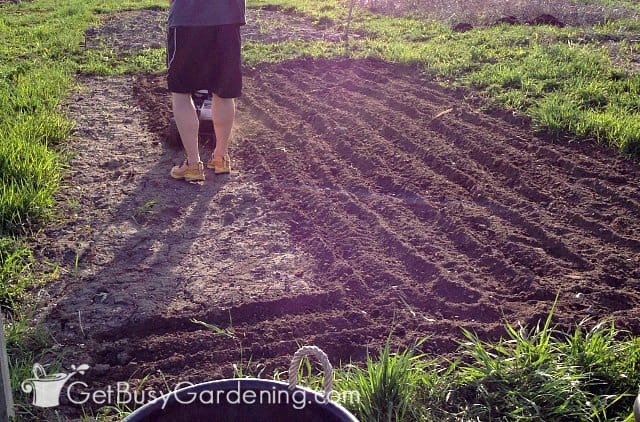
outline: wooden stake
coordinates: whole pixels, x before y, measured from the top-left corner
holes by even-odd
[[[352,18],[352,13],[354,2],[354,0],[350,0],[348,16],[348,20],[346,29],[345,40],[345,47],[348,51],[349,45],[349,36],[350,26]]]
[[[12,395],[9,368],[9,362],[6,348],[6,344],[4,332],[4,319],[0,313],[0,370],[1,374],[0,379],[0,422],[8,422],[15,417],[14,406]]]

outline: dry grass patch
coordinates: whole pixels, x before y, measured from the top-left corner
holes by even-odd
[[[550,15],[566,25],[575,26],[588,26],[636,16],[637,12],[622,6],[610,7],[600,4],[579,4],[565,0],[536,0],[532,1],[514,0],[358,0],[358,5],[377,13],[396,15],[403,15],[409,13],[428,16],[454,25],[463,22],[475,25],[483,25],[492,24],[506,17],[514,18],[520,23],[532,23],[541,16]]]

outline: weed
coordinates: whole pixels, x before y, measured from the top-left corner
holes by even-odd
[[[399,353],[391,353],[390,337],[376,361],[368,355],[364,369],[353,366],[346,367],[346,371],[337,374],[336,388],[340,391],[356,391],[361,400],[354,403],[345,403],[358,419],[370,421],[394,421],[415,420],[420,410],[421,404],[416,400],[419,396],[418,391],[425,383],[425,378],[429,363],[423,360],[424,356],[416,353],[422,342],[417,343],[416,346]]]
[[[440,402],[440,407],[446,414],[473,420],[617,420],[628,417],[637,389],[638,376],[629,372],[638,366],[638,340],[620,340],[616,338],[620,335],[610,324],[597,324],[590,330],[585,330],[585,323],[579,324],[571,336],[555,330],[551,323],[553,314],[552,310],[543,325],[527,329],[506,324],[507,338],[491,344],[482,341],[474,334],[464,331],[467,341],[463,343],[459,360],[450,369],[447,376],[450,390],[445,401]]]
[[[212,324],[208,323],[195,319],[190,319],[193,323],[201,326],[217,334],[222,335],[234,340],[239,340],[235,333],[232,327],[224,329]]]
[[[147,218],[154,213],[154,209],[157,204],[157,200],[151,199],[146,202],[141,206],[136,209],[134,213],[133,218],[136,222],[140,222]]]
[[[490,343],[483,341],[470,331],[463,330],[466,341],[462,342],[455,362],[442,358],[431,358],[416,351],[425,341],[402,352],[392,353],[389,340],[377,359],[368,357],[363,367],[347,365],[336,371],[335,390],[357,392],[360,401],[343,403],[360,420],[377,421],[507,420],[511,421],[554,420],[588,420],[593,421],[628,420],[640,380],[637,369],[640,362],[640,341],[615,329],[613,323],[601,322],[588,328],[588,319],[578,324],[572,332],[559,331],[552,325],[555,305],[545,320],[530,328],[505,323],[506,338]]]
[[[239,351],[239,362],[233,364],[234,377],[239,378],[243,378],[247,377],[252,378],[260,378],[265,370],[265,366],[261,364],[254,365],[251,355],[245,361],[243,341],[233,327],[233,322],[230,313],[229,317],[230,321],[228,328],[222,328],[215,325],[195,319],[191,319],[192,322],[205,328],[216,334],[229,338],[237,343]]]
[[[4,322],[4,330],[9,360],[11,388],[17,415],[23,417],[27,420],[32,420],[36,417],[32,413],[31,398],[24,394],[21,388],[22,381],[32,377],[33,366],[54,344],[54,340],[48,331],[41,325],[32,325],[34,310],[23,305],[20,309],[14,308],[14,316],[9,316]],[[56,359],[47,366],[55,371],[61,368],[60,360]]]
[[[26,290],[38,284],[32,273],[32,268],[34,261],[31,251],[19,241],[8,237],[0,238],[0,306],[5,309],[10,310],[15,309],[17,304],[21,301]]]

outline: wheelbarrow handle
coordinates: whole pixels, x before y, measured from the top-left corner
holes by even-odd
[[[324,375],[324,398],[326,402],[330,401],[331,392],[333,387],[333,368],[326,354],[321,349],[316,346],[303,346],[294,353],[288,372],[289,376],[289,389],[295,389],[298,382],[298,370],[302,359],[306,356],[314,356],[322,363]]]

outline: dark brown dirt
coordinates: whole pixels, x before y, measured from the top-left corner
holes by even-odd
[[[166,36],[166,12],[158,9],[145,9],[124,12],[107,16],[99,26],[88,28],[84,35],[84,48],[97,48],[125,52],[133,52],[151,48],[164,48]]]
[[[263,44],[267,44],[295,40],[322,40],[330,42],[337,42],[343,39],[343,34],[338,34],[332,30],[323,28],[307,17],[266,8],[258,9],[247,9],[247,17],[248,25],[243,27],[242,34],[244,42],[258,42]],[[358,34],[351,34],[352,37],[358,37]]]
[[[48,287],[50,306],[43,310],[68,363],[92,365],[84,380],[94,387],[151,376],[147,386],[174,385],[179,381],[199,382],[233,375],[235,365],[266,377],[285,370],[294,351],[303,343],[321,346],[334,364],[359,362],[382,345],[391,332],[393,346],[405,346],[426,336],[425,351],[434,356],[454,353],[464,327],[489,340],[503,336],[503,322],[533,324],[545,318],[558,294],[558,307],[554,320],[564,328],[588,318],[615,320],[618,327],[640,334],[639,315],[640,295],[640,166],[595,145],[556,144],[535,135],[515,119],[479,112],[470,99],[426,79],[417,68],[372,61],[301,60],[246,69],[244,96],[238,101],[238,116],[232,153],[236,168],[230,177],[209,177],[200,185],[171,180],[167,174],[171,164],[180,161],[182,153],[165,147],[163,136],[170,114],[163,76],[81,79],[84,89],[70,99],[70,111],[78,122],[69,186],[60,200],[68,220],[40,235],[41,255],[62,265],[61,281]],[[218,334],[195,323],[194,319],[216,325],[233,335]]]
[[[566,26],[564,22],[560,21],[557,17],[549,14],[544,14],[537,16],[528,23],[534,25],[546,25],[555,26],[561,28]]]

